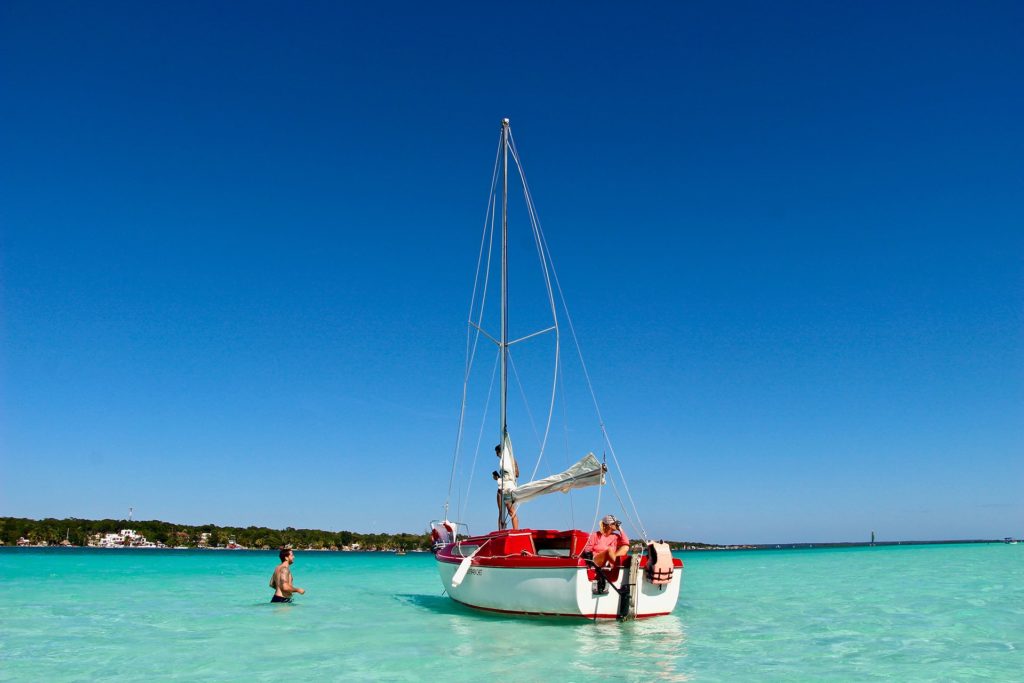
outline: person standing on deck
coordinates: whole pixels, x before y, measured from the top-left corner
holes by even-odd
[[[519,475],[518,464],[510,448],[507,454],[503,453],[502,444],[495,445],[495,453],[499,460],[499,470],[492,472],[492,477],[500,483],[496,495],[497,504],[499,512],[498,527],[501,528],[504,511],[507,510],[511,521],[513,530],[518,530],[519,526],[518,518],[515,506],[510,493],[514,488]]]
[[[294,585],[292,576],[290,570],[290,566],[294,561],[294,554],[292,550],[288,548],[282,548],[279,553],[281,564],[277,566],[270,581],[270,587],[275,589],[275,593],[271,600],[272,603],[286,603],[291,602],[291,597],[293,593],[305,594],[305,590]]]

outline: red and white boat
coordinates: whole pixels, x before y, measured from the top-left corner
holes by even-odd
[[[612,568],[597,568],[580,556],[590,534],[580,530],[560,531],[522,529],[497,531],[483,536],[471,537],[447,544],[435,554],[442,583],[450,597],[457,602],[478,609],[509,614],[606,619],[644,618],[669,614],[675,607],[679,593],[683,568],[681,560],[668,556],[659,573],[653,571],[660,563],[652,562],[649,549],[638,555],[630,555]],[[598,572],[604,573],[607,587],[601,592]]]
[[[623,508],[645,541],[611,564],[598,568],[587,551],[591,534],[581,530],[508,529],[511,511],[499,503],[499,530],[483,535],[469,535],[466,525],[448,520],[452,483],[444,506],[445,518],[431,523],[437,565],[444,590],[454,601],[473,608],[506,614],[624,620],[670,614],[677,603],[684,566],[665,543],[653,543],[647,538],[623,480],[632,515],[623,502]],[[501,290],[500,333],[494,336],[484,331],[484,295],[474,292],[469,318],[466,375],[458,440],[452,472],[453,482],[463,437],[469,379],[481,336],[497,345],[496,369],[500,367],[500,428],[499,469],[491,474],[498,483],[498,500],[508,502],[515,511],[522,503],[549,494],[605,484],[606,477],[622,473],[594,400],[600,431],[616,467],[611,471],[591,453],[560,473],[521,484],[508,430],[508,373],[510,345],[550,333],[554,333],[555,367],[547,424],[539,444],[538,468],[547,442],[555,405],[555,392],[561,376],[558,303],[561,293],[507,121],[503,119],[492,187],[477,273],[477,284],[490,281],[490,249],[497,244],[495,219],[499,198],[501,203]],[[550,326],[510,341],[508,319],[508,173],[510,153],[522,180],[526,207],[541,264],[552,321]],[[503,187],[499,197],[497,188],[500,179]],[[511,516],[513,528],[518,517]]]

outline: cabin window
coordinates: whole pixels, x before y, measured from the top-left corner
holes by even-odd
[[[571,556],[571,537],[567,536],[552,538],[534,538],[534,542],[537,555],[544,556],[567,557]]]

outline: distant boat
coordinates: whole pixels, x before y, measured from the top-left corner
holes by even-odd
[[[453,601],[478,609],[513,615],[561,616],[620,620],[664,615],[672,612],[678,600],[683,568],[681,560],[673,558],[666,543],[647,543],[641,552],[620,558],[615,566],[597,568],[584,552],[591,534],[581,530],[509,529],[505,505],[499,505],[499,529],[485,535],[461,537],[455,532],[467,525],[445,519],[430,523],[437,566],[444,589]],[[604,484],[607,468],[591,452],[563,472],[519,485],[507,420],[509,346],[537,336],[554,332],[556,355],[554,366],[558,371],[559,315],[552,282],[553,268],[512,139],[508,120],[504,118],[489,200],[489,230],[496,239],[495,214],[501,204],[501,273],[500,334],[490,335],[471,319],[469,326],[498,346],[500,386],[499,470],[492,473],[498,484],[498,499],[517,505],[543,495]],[[508,226],[507,213],[510,152],[519,174],[547,291],[545,315],[550,315],[549,327],[509,342],[508,335]],[[554,373],[551,410],[560,374]],[[489,281],[490,256],[481,282]],[[473,358],[467,353],[467,376]],[[500,197],[497,189],[499,179],[503,182]],[[464,391],[463,416],[466,407]]]
[[[236,542],[235,538],[230,538],[225,548],[229,550],[240,550],[247,549],[246,547]]]
[[[406,555],[406,550],[402,548],[400,548],[395,551],[396,556],[397,555]]]

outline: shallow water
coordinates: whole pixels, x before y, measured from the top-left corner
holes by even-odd
[[[80,681],[113,678],[129,680],[271,680],[285,675],[294,680],[588,680],[901,680],[1024,680],[1024,545],[960,545],[682,553],[686,566],[680,601],[674,615],[624,624],[505,617],[468,610],[445,598],[430,554],[327,553],[299,552],[293,570],[297,584],[309,591],[292,605],[271,605],[267,583],[278,558],[271,552],[44,549],[0,549],[0,569],[9,587],[0,606],[0,680]]]

